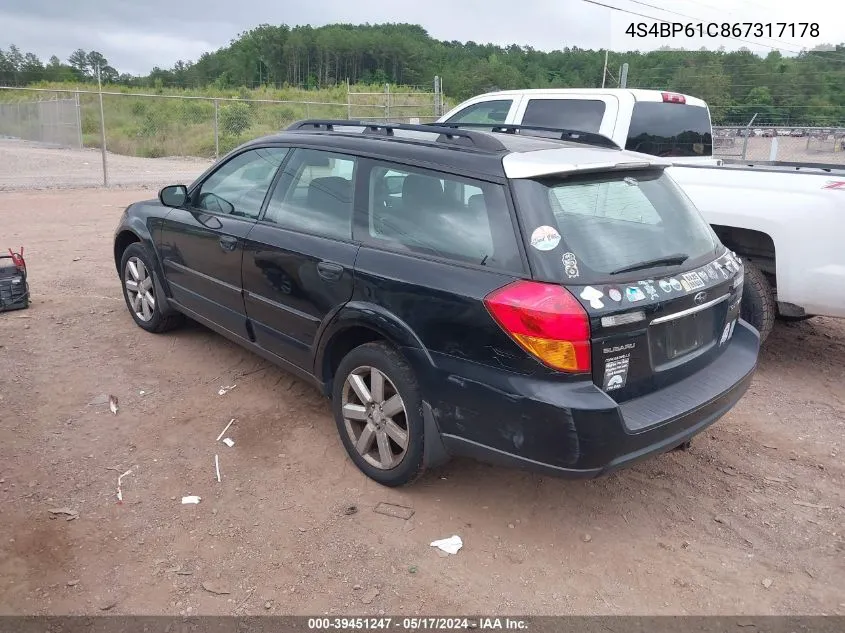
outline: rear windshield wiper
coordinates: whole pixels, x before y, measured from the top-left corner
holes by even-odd
[[[682,265],[690,256],[683,253],[678,253],[648,260],[642,261],[626,267],[615,270],[608,274],[615,275],[627,272],[632,272],[638,270],[645,269],[661,265]]]

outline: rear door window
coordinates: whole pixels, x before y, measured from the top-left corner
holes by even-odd
[[[605,113],[605,101],[597,100],[567,99],[530,99],[525,110],[522,123],[525,125],[566,129],[598,133]]]
[[[530,260],[537,275],[547,281],[588,284],[643,277],[643,269],[664,267],[668,264],[640,267],[644,263],[669,257],[685,256],[684,266],[688,266],[715,254],[718,242],[710,227],[668,175],[659,170],[579,176],[567,178],[555,177],[513,180],[512,185],[523,222]]]
[[[384,248],[514,272],[522,272],[522,263],[503,185],[431,171],[372,161],[368,180],[368,206],[365,233],[362,237],[356,227],[356,238]]]
[[[664,102],[641,102],[634,105],[630,126],[626,142],[626,149],[657,156],[670,157],[689,157],[712,156],[712,134],[710,118],[706,107],[685,104]]]

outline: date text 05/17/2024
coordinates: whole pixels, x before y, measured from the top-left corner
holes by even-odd
[[[792,22],[788,23],[784,22],[766,23],[755,22],[719,23],[692,22],[688,23],[674,22],[653,23],[633,22],[626,27],[625,34],[637,38],[655,37],[662,38],[682,37],[739,38],[775,38],[786,37],[801,38],[805,37],[820,38],[819,23]]]
[[[315,631],[391,630],[401,630],[405,631],[426,630],[528,630],[528,624],[525,620],[506,617],[486,617],[476,618],[456,617],[452,618],[438,617],[400,617],[396,618],[388,617],[318,617],[308,619],[308,629]]]

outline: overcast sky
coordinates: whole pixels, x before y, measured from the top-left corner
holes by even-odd
[[[262,23],[318,26],[335,22],[358,23],[405,22],[419,24],[437,39],[529,45],[542,51],[571,47],[618,50],[651,50],[661,46],[734,49],[744,46],[763,55],[776,47],[786,54],[819,45],[845,42],[845,21],[831,18],[835,0],[605,0],[595,2],[671,22],[820,22],[820,38],[773,35],[774,39],[750,39],[746,42],[717,38],[632,39],[623,34],[630,21],[654,23],[642,17],[577,0],[428,0],[405,3],[395,0],[117,0],[0,0],[0,49],[15,43],[23,52],[34,52],[45,62],[53,53],[64,60],[77,48],[100,51],[121,72],[144,75],[154,66],[170,68],[177,59],[194,60],[202,53],[225,46],[240,33]]]

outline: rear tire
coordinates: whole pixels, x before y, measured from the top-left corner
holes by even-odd
[[[140,242],[128,245],[121,258],[121,283],[125,302],[132,318],[139,327],[151,333],[162,333],[176,328],[184,324],[184,317],[181,313],[163,314],[161,306],[167,300],[157,292],[161,285],[158,281],[152,258],[145,247]]]
[[[344,357],[335,373],[332,391],[332,407],[338,431],[349,456],[363,473],[380,484],[391,487],[407,485],[420,477],[424,469],[424,428],[421,396],[414,374],[405,360],[397,350],[382,342],[371,342],[355,348]],[[374,379],[382,386],[374,387]]]
[[[772,288],[762,271],[755,265],[746,259],[744,263],[745,271],[743,293],[741,303],[741,317],[759,331],[761,343],[765,341],[773,328],[776,312],[776,305]]]

